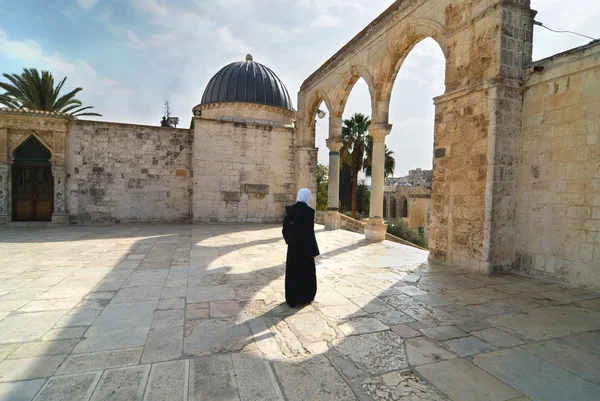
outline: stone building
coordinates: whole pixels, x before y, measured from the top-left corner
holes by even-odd
[[[339,170],[342,117],[349,94],[359,78],[366,80],[371,98],[373,151],[370,217],[364,231],[368,240],[384,240],[386,228],[383,221],[385,137],[394,133],[388,120],[390,100],[395,79],[410,50],[424,38],[434,38],[446,57],[445,92],[436,98],[429,236],[431,259],[483,272],[513,270],[548,276],[561,281],[600,288],[600,42],[594,43],[532,63],[534,13],[528,0],[397,0],[304,81],[299,90],[297,112],[293,110],[286,88],[273,72],[250,59],[225,67],[209,82],[200,105],[196,106],[190,129],[177,129],[77,120],[66,115],[8,110],[0,110],[0,223],[15,220],[50,220],[61,223],[146,222],[277,222],[299,187],[316,188],[317,145],[315,141],[315,116],[322,101],[329,111],[329,211],[324,219],[327,229],[340,227],[339,203]]]
[[[427,238],[429,230],[429,221],[428,217],[430,212],[431,192],[429,188],[422,186],[418,186],[414,187],[410,186],[405,187],[399,186],[384,186],[383,211],[383,216],[384,220],[397,219],[403,219],[412,228],[416,230],[422,229]]]
[[[536,62],[532,62],[533,28],[536,12],[531,9],[529,0],[399,0],[394,3],[304,81],[299,91],[296,130],[296,149],[306,160],[315,143],[312,123],[319,103],[325,102],[330,113],[328,147],[330,151],[330,171],[338,171],[342,118],[349,94],[359,78],[363,78],[369,87],[372,113],[369,133],[374,140],[370,217],[364,233],[368,239],[381,240],[386,235],[383,218],[385,138],[395,134],[389,122],[390,100],[396,76],[410,51],[423,39],[432,38],[438,43],[446,58],[445,93],[435,98],[435,120],[429,236],[430,259],[483,272],[514,270],[547,276],[570,283],[600,286],[600,41]],[[324,222],[335,228],[339,220],[336,216],[338,177],[330,173],[329,217]],[[310,174],[298,171],[297,186],[313,185]]]
[[[51,221],[57,223],[177,222],[273,222],[281,220],[285,206],[295,200],[294,149],[294,112],[291,99],[285,86],[272,70],[254,61],[249,54],[245,61],[232,63],[219,71],[209,82],[200,103],[194,107],[190,129],[181,129],[81,120],[63,114],[17,110],[0,109],[0,222],[21,221]]]

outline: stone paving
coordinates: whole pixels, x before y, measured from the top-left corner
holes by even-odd
[[[373,400],[536,401],[599,400],[600,391],[600,293],[512,275],[486,276],[428,263],[426,252],[392,243],[367,243],[361,235],[343,231],[326,232],[319,227],[317,235],[323,255],[317,260],[318,296],[312,305],[296,311],[283,305],[285,245],[278,226],[121,226],[105,227],[7,227],[0,230],[0,401],[92,400],[195,401],[213,400],[264,401]]]

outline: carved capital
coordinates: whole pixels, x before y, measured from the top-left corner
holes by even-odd
[[[339,135],[335,135],[337,136],[333,136],[329,137],[326,141],[327,147],[331,152],[339,152],[340,150],[343,146],[343,138]]]
[[[384,142],[387,135],[391,132],[392,126],[391,124],[378,123],[374,123],[369,126],[369,134],[373,139],[374,142]]]

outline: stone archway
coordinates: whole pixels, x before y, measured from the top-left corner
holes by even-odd
[[[16,148],[13,153],[12,176],[12,221],[52,221],[54,188],[51,167],[51,152],[34,135],[30,135],[27,139]]]
[[[399,204],[399,216],[400,218],[404,218],[408,217],[408,204],[406,196],[405,197],[404,195],[400,197]]]
[[[13,211],[13,188],[14,181],[12,164],[19,163],[19,154],[18,150],[33,138],[46,149],[50,152],[50,176],[52,180],[53,195],[51,201],[51,219],[52,223],[67,224],[66,197],[66,174],[65,167],[66,137],[68,125],[74,118],[66,114],[6,109],[0,109],[0,224],[10,222],[14,216]],[[17,151],[17,157],[15,160],[15,151]]]
[[[372,102],[372,121],[370,132],[374,143],[370,218],[364,233],[371,240],[382,240],[386,234],[383,222],[384,160],[385,138],[392,128],[388,121],[390,96],[395,77],[407,55],[416,44],[427,37],[433,38],[440,46],[446,58],[446,92],[435,99],[434,154],[429,247],[433,259],[449,263],[457,263],[480,271],[509,266],[514,262],[514,231],[498,221],[499,217],[515,211],[507,207],[517,201],[514,191],[518,158],[519,129],[522,113],[523,81],[523,66],[531,59],[534,12],[530,9],[529,0],[517,1],[494,0],[481,4],[465,0],[423,0],[409,2],[398,0],[303,82],[298,97],[298,118],[300,122],[309,119],[312,113],[310,100],[319,92],[331,99],[343,99],[333,103],[332,118],[341,118],[349,85],[367,71]],[[298,125],[298,150],[311,142],[309,125],[302,123]],[[451,190],[464,182],[473,189],[467,194]],[[302,187],[306,178],[299,174],[297,184]],[[457,231],[465,224],[473,229]],[[300,156],[301,164],[307,159]]]
[[[395,196],[392,195],[390,198],[390,204],[389,211],[390,209],[389,218],[392,219],[393,219],[397,217],[397,202]]]

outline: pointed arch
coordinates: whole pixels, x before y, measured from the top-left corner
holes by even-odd
[[[376,97],[376,90],[372,76],[368,69],[361,65],[355,64],[343,76],[343,88],[339,93],[338,97],[335,104],[336,108],[336,112],[340,117],[342,116],[349,97],[355,85],[361,77],[365,81],[368,87],[371,103],[371,110],[374,110]]]
[[[389,108],[394,85],[398,74],[402,66],[408,55],[418,43],[427,38],[433,39],[440,47],[444,55],[446,61],[448,58],[448,50],[446,42],[446,29],[439,23],[429,19],[420,19],[412,23],[402,31],[397,40],[394,44],[390,46],[390,51],[386,58],[382,61],[381,76],[377,78],[379,86],[377,89],[380,98],[376,105],[377,109],[373,108],[373,114],[377,116],[384,123],[388,123],[389,115]],[[446,72],[446,79],[448,75]]]

